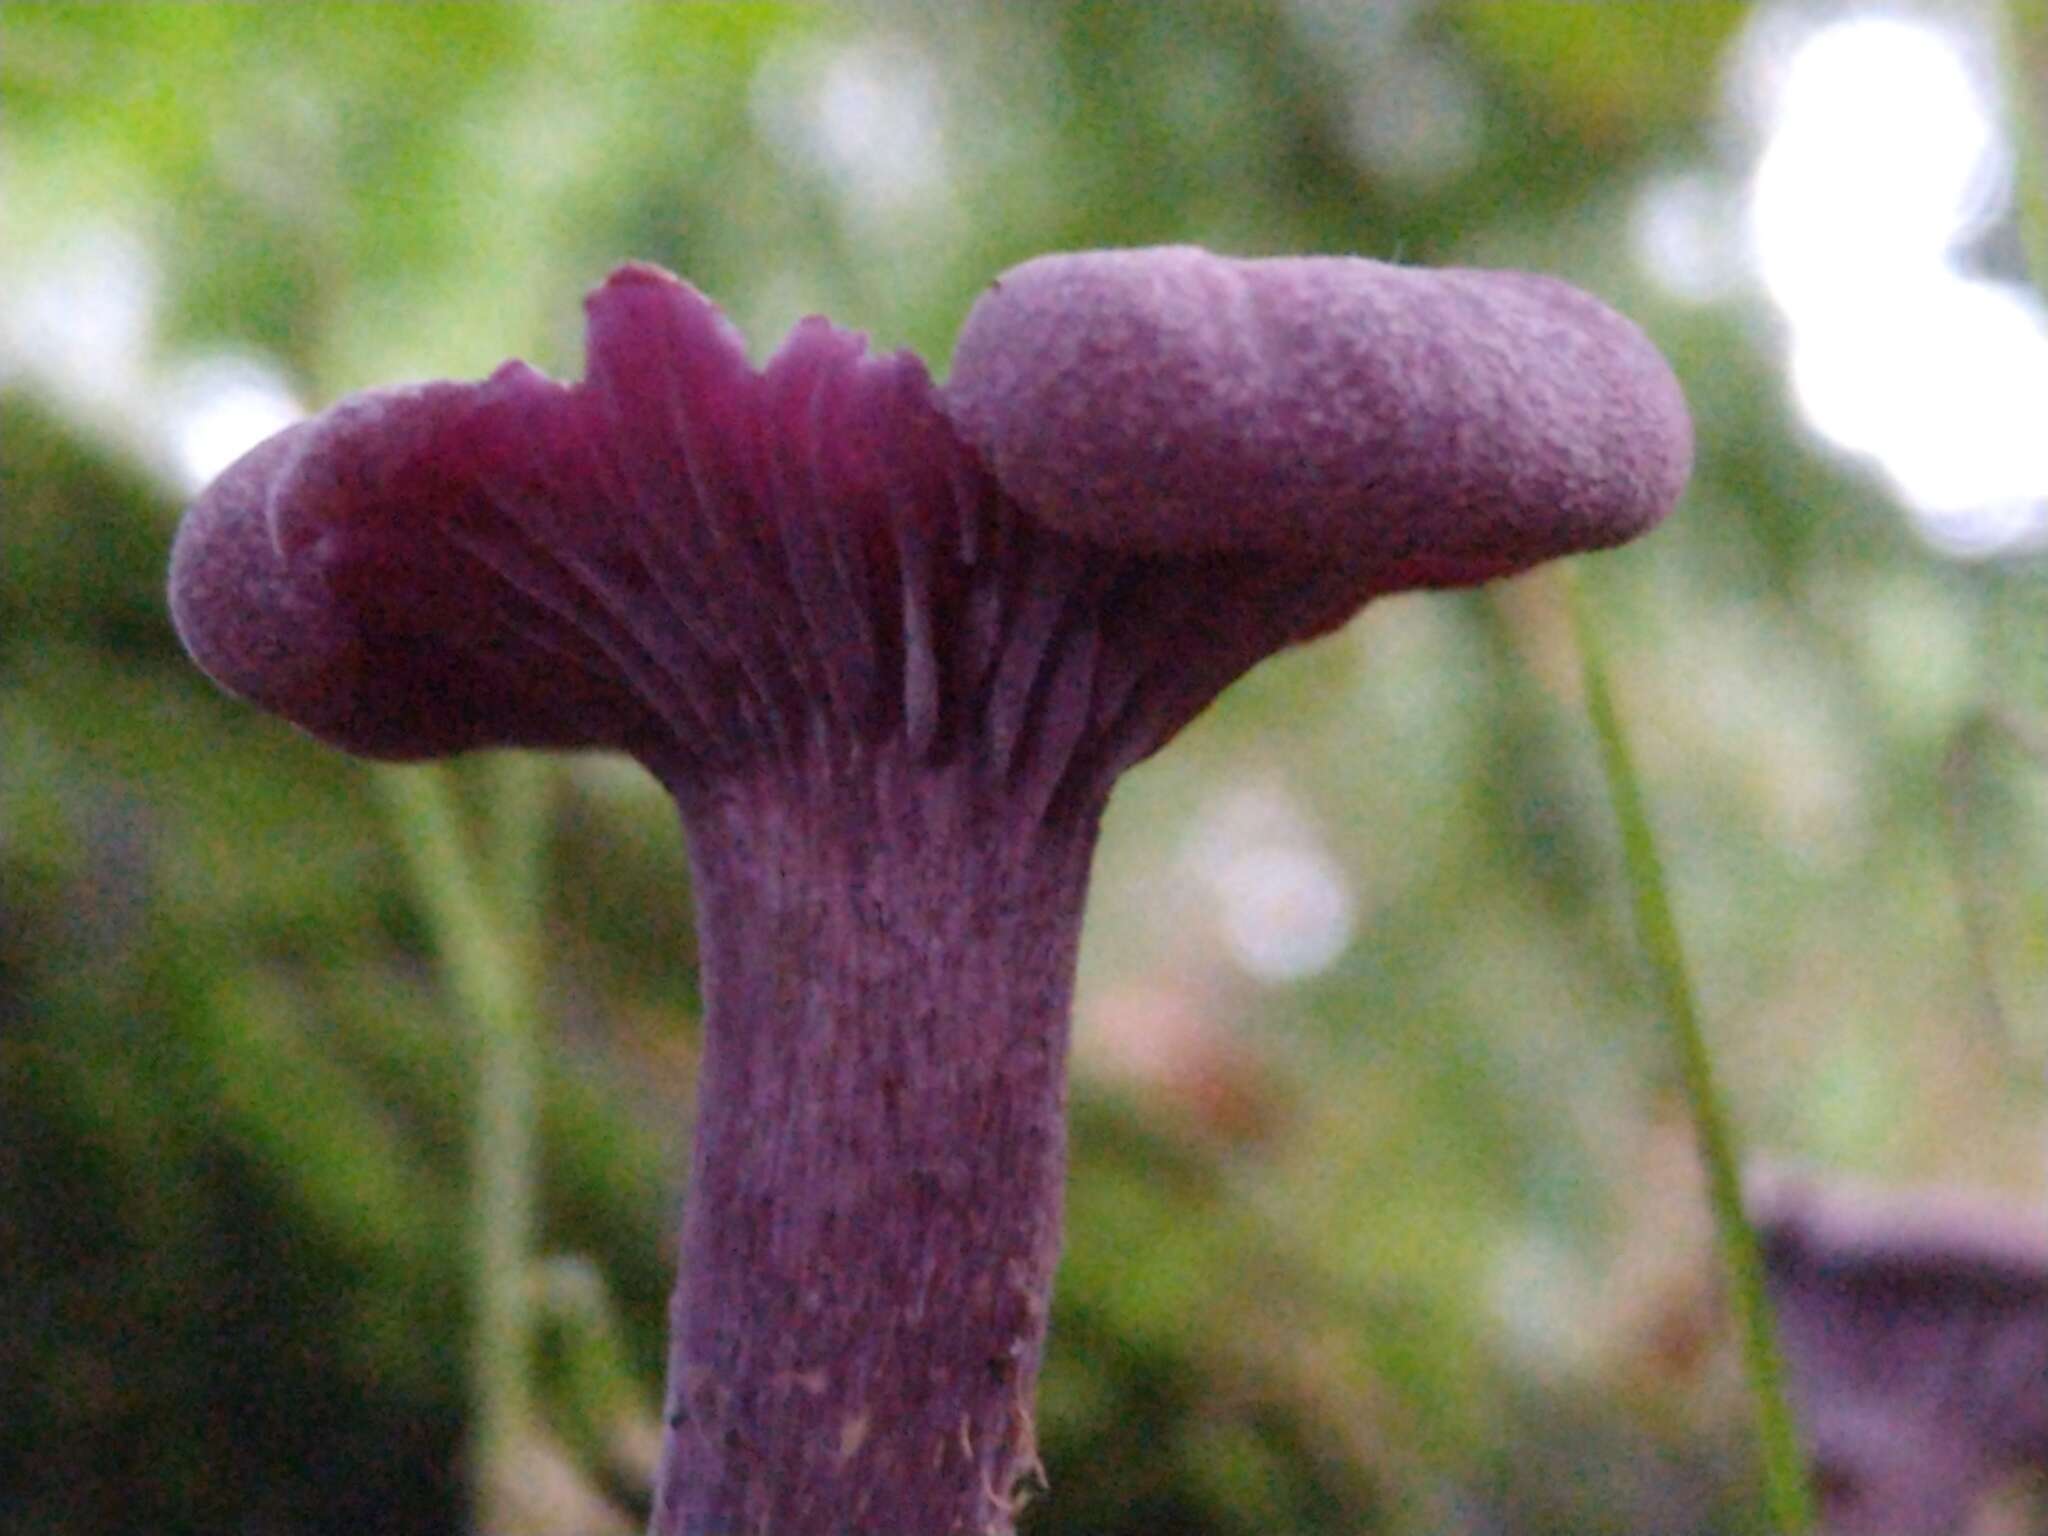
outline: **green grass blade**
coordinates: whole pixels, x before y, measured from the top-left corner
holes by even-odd
[[[2036,291],[2048,297],[2048,153],[2044,153],[2042,133],[2048,129],[2048,111],[2044,111],[2039,82],[2048,64],[2048,0],[2008,0],[1999,16],[1999,40],[2008,133],[2014,157],[2014,180],[2017,220],[2029,275]]]
[[[1720,1250],[1727,1273],[1757,1419],[1766,1507],[1772,1527],[1788,1536],[1813,1530],[1816,1513],[1794,1422],[1784,1391],[1784,1372],[1757,1241],[1742,1206],[1738,1151],[1716,1082],[1643,793],[1612,696],[1598,620],[1575,574],[1564,575],[1582,660],[1587,706],[1618,825],[1636,924],[1661,1009],[1672,1030],[1708,1182]]]
[[[388,769],[378,774],[448,987],[473,1033],[471,1299],[472,1428],[470,1477],[476,1530],[494,1528],[493,1506],[513,1477],[532,1412],[529,1382],[529,1274],[535,1221],[534,1128],[538,1042],[535,941],[547,787],[545,765],[510,757],[487,764],[488,831],[481,861],[471,853],[448,768]]]

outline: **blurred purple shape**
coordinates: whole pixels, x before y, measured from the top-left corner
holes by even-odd
[[[1892,1192],[1772,1171],[1753,1176],[1750,1193],[1796,1410],[1812,1459],[1828,1529],[1843,1536],[1956,1536],[1988,1495],[2028,1470],[2048,1472],[2048,1220],[2040,1211],[1945,1187]]]
[[[623,267],[590,298],[587,378],[565,386],[514,362],[483,381],[358,394],[253,450],[198,498],[173,550],[171,604],[188,649],[219,683],[348,751],[403,760],[490,746],[603,747],[634,753],[673,793],[690,834],[706,999],[706,1045],[674,1325],[657,1533],[1006,1531],[1036,1470],[1032,1413],[1061,1217],[1067,1024],[1082,903],[1099,818],[1113,783],[1260,658],[1335,625],[1380,593],[1477,581],[1642,532],[1676,501],[1691,454],[1677,384],[1634,327],[1565,285],[1520,274],[1420,273],[1352,259],[1236,262],[1181,248],[1042,259],[1002,278],[976,306],[943,394],[911,355],[869,356],[861,337],[806,319],[762,371],[706,298],[655,268]]]

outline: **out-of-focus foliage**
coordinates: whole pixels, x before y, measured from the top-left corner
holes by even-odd
[[[158,595],[180,496],[179,411],[208,359],[253,359],[308,405],[394,378],[479,374],[510,354],[573,373],[578,295],[621,258],[658,260],[712,293],[764,351],[812,309],[942,361],[972,294],[1004,265],[1049,248],[1162,241],[1544,267],[1634,314],[1673,356],[1699,415],[1700,474],[1672,526],[1587,571],[1620,636],[1620,698],[1643,760],[1723,1069],[1750,1137],[1777,1152],[1863,1169],[2040,1187],[2048,903],[2042,571],[1945,561],[1916,541],[1876,480],[1813,449],[1792,418],[1771,323],[1753,291],[1687,304],[1656,288],[1632,256],[1630,212],[1653,176],[1739,177],[1719,124],[1723,54],[1749,9],[1711,4],[970,5],[897,12],[755,5],[15,4],[0,14],[8,234],[0,317],[0,1533],[447,1531],[462,1521],[463,1036],[369,773],[216,693],[181,657]],[[1257,674],[1119,793],[1105,839],[1084,966],[1070,1223],[1040,1425],[1051,1485],[1028,1532],[1703,1532],[1747,1529],[1747,1444],[1669,1052],[1638,974],[1558,594],[1541,576],[1485,594],[1398,600]],[[634,769],[589,759],[562,770],[548,857],[542,1238],[557,1284],[536,1367],[552,1456],[533,1463],[629,1509],[644,1482],[696,1030],[688,890],[669,812]],[[1219,894],[1277,846],[1335,869],[1353,924],[1332,964],[1289,983],[1229,962]]]

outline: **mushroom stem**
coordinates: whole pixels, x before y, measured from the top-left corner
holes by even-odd
[[[1100,805],[1043,820],[1017,815],[983,769],[915,762],[899,745],[877,744],[796,784],[786,767],[677,789],[691,844],[700,916],[707,1036],[672,1332],[666,1447],[656,1495],[653,1535],[1008,1532],[1018,1490],[1037,1471],[1031,1411],[1058,1245],[1065,1152],[1064,1065],[1079,923]]]

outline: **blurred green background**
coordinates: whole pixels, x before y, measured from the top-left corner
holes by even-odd
[[[2041,466],[2012,433],[2048,435],[2048,331],[2024,292],[1995,15],[1962,6],[1471,3],[1271,2],[874,9],[641,4],[8,4],[1,12],[0,299],[0,1534],[459,1531],[472,1404],[465,1269],[474,1039],[400,789],[217,692],[184,660],[162,608],[164,559],[182,500],[248,441],[354,388],[482,372],[512,354],[574,374],[581,294],[622,258],[659,261],[711,293],[765,353],[812,310],[943,363],[961,314],[992,274],[1041,250],[1189,240],[1240,253],[1322,251],[1554,271],[1629,312],[1668,350],[1696,407],[1700,469],[1679,517],[1638,548],[1588,561],[1734,1112],[1755,1148],[1884,1179],[1943,1177],[2040,1196],[2048,1165],[2048,711]],[[1097,873],[1078,1011],[1071,1213],[1040,1419],[1050,1484],[1027,1533],[1680,1533],[1754,1530],[1752,1451],[1673,1059],[1637,959],[1559,586],[1542,574],[1478,594],[1400,598],[1257,672],[1116,796]],[[478,918],[530,938],[543,1040],[532,1407],[498,1525],[543,1536],[629,1531],[643,1514],[697,1025],[690,899],[672,811],[635,767],[579,758],[546,775],[538,898]],[[453,770],[472,837],[490,853],[494,765]]]

